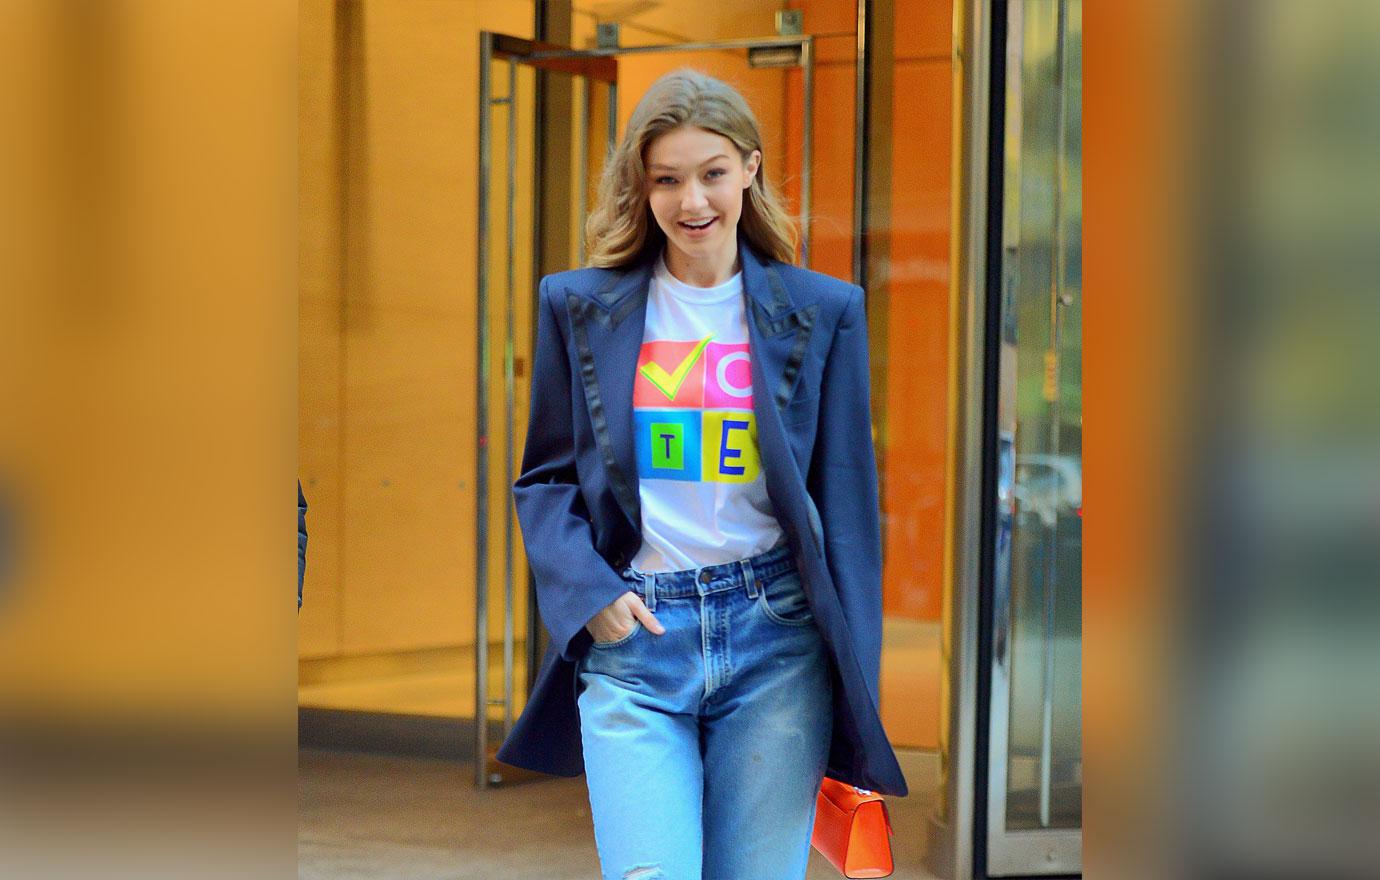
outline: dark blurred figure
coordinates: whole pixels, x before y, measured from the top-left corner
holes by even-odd
[[[298,485],[299,495],[299,520],[298,535],[299,575],[297,596],[299,611],[302,605],[303,587],[306,564],[306,552],[308,536],[306,522],[306,514],[308,508],[299,479]]]

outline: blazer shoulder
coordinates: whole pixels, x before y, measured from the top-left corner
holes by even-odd
[[[827,312],[840,316],[854,297],[861,297],[863,291],[859,286],[824,273],[789,264],[777,262],[775,265],[784,283],[813,302],[819,302]]]
[[[607,283],[616,273],[612,270],[593,267],[582,267],[549,274],[541,279],[541,286],[559,301],[563,299],[566,291],[582,294],[588,294],[598,290]]]

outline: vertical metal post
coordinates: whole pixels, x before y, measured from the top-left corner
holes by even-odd
[[[1050,355],[1056,368],[1048,415],[1049,423],[1048,443],[1049,453],[1057,459],[1060,453],[1061,392],[1057,368],[1060,351],[1060,303],[1064,286],[1065,246],[1063,223],[1063,205],[1067,184],[1067,96],[1065,84],[1067,0],[1058,0],[1055,64],[1053,73],[1056,96],[1056,148],[1054,157],[1056,182],[1052,196],[1051,276],[1049,293]],[[1044,661],[1041,680],[1042,702],[1039,793],[1039,815],[1042,827],[1049,827],[1051,818],[1054,660],[1057,569],[1058,516],[1053,527],[1045,529]]]
[[[1013,544],[1017,503],[1015,496],[1018,413],[1013,410],[1002,415],[1000,409],[996,428],[998,477],[996,497],[989,500],[995,518],[994,535],[984,539],[992,548],[990,601],[991,647],[987,667],[988,680],[978,699],[988,700],[986,755],[977,759],[986,764],[986,839],[979,841],[988,869],[998,857],[995,843],[1006,830],[1008,797],[1012,777],[1009,745],[1012,722],[1011,702],[1015,647],[1012,586]],[[990,294],[1004,303],[1019,293],[1018,267],[1008,258],[1021,247],[1021,146],[1014,140],[1023,136],[1020,47],[1022,6],[1011,3],[993,13],[1005,19],[1005,46],[992,37],[992,54],[1005,59],[1005,87],[1000,108],[993,97],[991,113],[1001,115],[1003,132],[1001,175],[989,175],[989,191],[1001,209],[989,208],[988,235],[999,235],[1000,241],[989,240],[988,260],[1000,264],[989,278]],[[1021,343],[1017,326],[997,318],[996,345],[1014,349]],[[1014,376],[997,368],[998,398],[1008,390]]]
[[[985,400],[984,386],[987,247],[991,32],[990,0],[956,0],[954,62],[958,81],[953,122],[955,160],[952,247],[953,268],[950,296],[954,361],[950,394],[952,404],[947,479],[953,488],[947,513],[950,554],[945,590],[946,610],[942,650],[948,659],[944,688],[946,728],[941,731],[940,758],[944,771],[939,809],[931,823],[930,870],[944,878],[970,878],[974,872],[980,580],[983,554],[981,526],[986,505],[982,485]]]
[[[514,681],[514,578],[515,537],[513,530],[514,513],[512,495],[508,488],[514,483],[513,454],[515,439],[515,378],[514,374],[515,318],[515,247],[517,100],[517,60],[510,58],[508,62],[508,113],[506,242],[506,331],[504,361],[505,405],[504,484],[505,546],[503,649],[503,694],[504,718],[503,731],[505,738],[513,726]]]
[[[999,859],[997,843],[1007,828],[1008,795],[1012,777],[1010,742],[1015,628],[1012,577],[1016,509],[1015,488],[1016,437],[1019,413],[1011,411],[998,426],[998,492],[993,504],[997,522],[993,552],[990,620],[992,633],[987,686],[980,698],[989,701],[985,763],[987,775],[985,857],[989,869]],[[1021,192],[1024,101],[1021,80],[1023,6],[1005,3],[993,14],[1003,19],[1004,46],[993,33],[991,54],[1005,59],[1003,102],[1000,108],[992,97],[992,114],[1001,113],[1003,131],[1001,176],[989,176],[989,191],[1000,204],[999,214],[989,214],[989,235],[999,235],[1000,241],[989,241],[989,261],[1001,264],[995,269],[998,287],[991,293],[1004,303],[1019,295],[1019,265],[1012,260],[1021,247]],[[999,345],[1017,348],[1021,341],[1017,326],[998,319]],[[1015,378],[1011,371],[999,371],[997,395],[999,399]]]
[[[608,84],[608,98],[607,141],[605,155],[600,161],[604,161],[616,146],[618,142],[618,87],[615,81]]]
[[[586,234],[584,216],[588,206],[589,146],[590,116],[592,105],[593,82],[589,78],[584,77],[583,104],[578,115],[578,169],[579,173],[578,190],[579,203],[577,212],[580,219],[577,224],[578,262],[583,265],[586,259]]]
[[[488,484],[487,464],[488,446],[488,358],[487,307],[489,246],[488,223],[491,135],[490,127],[491,87],[490,69],[493,51],[493,36],[488,32],[480,32],[479,168],[477,226],[477,249],[478,271],[476,290],[476,416],[475,507],[476,523],[475,582],[476,598],[475,637],[474,761],[475,785],[482,788],[487,784],[487,658],[488,512],[487,500]]]
[[[801,198],[802,231],[801,264],[807,268],[811,267],[812,215],[812,186],[814,95],[814,65],[813,36],[802,41],[803,91],[802,179]]]
[[[870,92],[868,71],[869,17],[870,0],[858,0],[856,10],[854,173],[852,271],[852,281],[863,288],[866,297],[866,252],[868,167],[870,158],[866,135],[870,105]]]
[[[523,345],[529,373],[535,346],[536,308],[539,304],[536,295],[537,283],[544,273],[542,255],[547,247],[548,225],[546,217],[547,205],[560,202],[548,202],[545,190],[538,182],[543,180],[548,163],[548,108],[552,83],[541,69],[533,69],[532,147],[530,215],[532,219],[528,284],[523,294],[529,304],[529,312]],[[544,650],[540,617],[535,611],[536,605],[535,581],[524,560],[524,606],[527,610],[524,631],[524,697],[530,697]],[[534,35],[539,40],[548,41],[551,33],[550,5],[535,3]],[[510,483],[505,495],[509,508],[510,520],[516,517]],[[509,454],[517,454],[517,449],[511,449]]]

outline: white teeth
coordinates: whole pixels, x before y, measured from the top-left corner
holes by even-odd
[[[695,229],[700,229],[705,227],[713,221],[713,217],[708,220],[702,221],[698,223],[682,222],[682,225]]]

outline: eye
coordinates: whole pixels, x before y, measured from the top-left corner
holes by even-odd
[[[675,183],[675,178],[668,176],[662,176],[655,179],[655,183],[659,185],[669,185]]]
[[[711,178],[715,178],[723,175],[727,173],[724,169],[716,168],[711,170],[707,173],[707,177]]]

